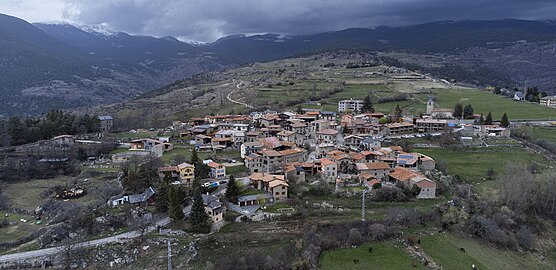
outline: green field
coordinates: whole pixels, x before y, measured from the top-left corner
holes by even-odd
[[[320,268],[324,270],[349,269],[386,269],[390,270],[403,269],[426,269],[422,263],[418,263],[415,259],[411,258],[409,254],[404,250],[404,246],[398,243],[392,241],[388,242],[363,245],[357,248],[348,248],[323,252],[320,263]],[[369,246],[373,246],[373,250],[370,254],[368,250]],[[358,259],[360,263],[356,264],[352,260]],[[412,262],[416,262],[416,268],[412,267]]]
[[[551,163],[541,156],[520,147],[492,147],[488,148],[457,148],[453,149],[447,148],[433,148],[413,149],[413,151],[427,155],[435,159],[437,162],[444,161],[447,166],[448,173],[459,176],[464,180],[475,184],[481,194],[488,194],[483,192],[496,190],[497,183],[499,184],[498,180],[483,180],[486,176],[487,171],[492,167],[497,173],[501,173],[505,166],[508,162],[525,163],[535,162],[541,168],[546,168]]]
[[[478,269],[490,269],[494,270],[503,269],[553,269],[556,267],[555,262],[549,259],[541,262],[533,256],[527,253],[524,254],[496,249],[473,239],[457,237],[451,234],[438,234],[436,235],[428,236],[421,238],[421,246],[427,255],[431,256],[434,261],[445,269],[471,269],[471,265],[475,264]],[[459,250],[460,248],[465,248],[465,253]]]
[[[556,126],[529,126],[524,128],[525,132],[526,132],[530,135],[532,139],[544,139],[549,141],[553,143],[556,143]]]
[[[499,95],[495,95],[486,91],[463,89],[443,89],[436,91],[437,95],[437,103],[439,107],[446,108],[454,108],[455,104],[459,102],[463,105],[471,104],[474,109],[474,113],[482,113],[486,116],[490,110],[494,119],[496,121],[500,120],[503,114],[507,113],[509,120],[548,120],[556,118],[556,109],[526,102],[519,102]]]

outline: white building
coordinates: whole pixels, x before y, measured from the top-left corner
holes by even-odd
[[[338,106],[338,112],[344,112],[350,110],[348,111],[356,112],[360,112],[363,106],[363,100],[358,100],[348,99],[350,100],[345,100],[339,101]]]

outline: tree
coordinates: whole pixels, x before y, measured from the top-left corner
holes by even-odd
[[[237,196],[238,196],[240,192],[238,184],[235,179],[235,178],[232,173],[232,175],[230,175],[229,180],[227,185],[226,194],[225,194],[227,199],[234,202],[237,200]]]
[[[495,179],[496,173],[493,167],[492,168],[491,166],[487,172],[487,178],[488,180],[492,180]]]
[[[345,124],[342,129],[342,133],[345,134],[349,133],[349,129],[347,125],[348,124]]]
[[[156,194],[156,208],[158,212],[160,212],[164,213],[168,211],[169,201],[169,183],[171,178],[167,175],[166,175],[160,184],[160,186],[157,193]]]
[[[296,111],[297,114],[303,114],[304,112],[301,106],[302,105],[298,105]]]
[[[402,116],[403,118],[403,112],[399,105],[400,104],[398,104],[395,109],[394,112],[393,118],[393,122],[399,122],[399,120]]]
[[[170,218],[174,221],[182,220],[184,217],[183,209],[182,207],[184,198],[183,194],[185,194],[180,190],[180,186],[172,185],[169,190],[168,197],[168,213]]]
[[[485,124],[485,120],[483,114],[481,113],[479,120],[478,119],[477,124],[481,125]]]
[[[364,98],[363,102],[362,111],[364,113],[374,113],[375,111],[373,107],[373,105],[369,95],[368,95]]]
[[[502,117],[500,122],[500,126],[504,127],[508,127],[509,125],[510,124],[506,113],[504,113]]]
[[[457,103],[454,108],[454,111],[453,116],[456,118],[461,118],[463,114],[463,108],[462,104],[458,103]]]
[[[488,113],[486,118],[484,122],[485,125],[492,125],[493,119],[491,112],[489,110],[489,113]]]
[[[198,161],[198,162],[194,164],[195,168],[195,176],[196,180],[201,179],[208,178],[210,174],[210,168],[206,163],[205,165],[202,161]]]
[[[190,221],[193,226],[200,226],[204,224],[205,224],[208,219],[208,216],[205,211],[205,208],[201,193],[198,190],[193,197],[193,202],[190,217]]]
[[[465,106],[463,113],[463,117],[466,119],[474,118],[473,117],[474,111],[472,106],[470,105],[472,104],[469,104]]]
[[[198,164],[199,160],[198,154],[195,148],[193,148],[191,152],[191,159],[190,161],[192,165]]]

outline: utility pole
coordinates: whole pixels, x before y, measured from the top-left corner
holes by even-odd
[[[167,239],[168,256],[168,270],[172,270],[171,252],[171,249],[170,238]]]
[[[365,196],[367,192],[367,189],[364,189],[362,195],[362,207],[361,220],[364,221],[365,221]]]

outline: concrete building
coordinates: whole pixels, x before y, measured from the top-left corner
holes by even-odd
[[[552,107],[556,108],[556,96],[545,96],[547,97],[542,97],[540,100],[540,104],[545,106]]]
[[[355,112],[360,112],[363,106],[363,100],[358,100],[348,99],[350,100],[345,100],[339,101],[338,106],[338,112],[344,112],[348,111]]]
[[[111,132],[113,128],[113,118],[110,116],[99,116],[98,118],[100,122],[100,131],[103,132]]]

